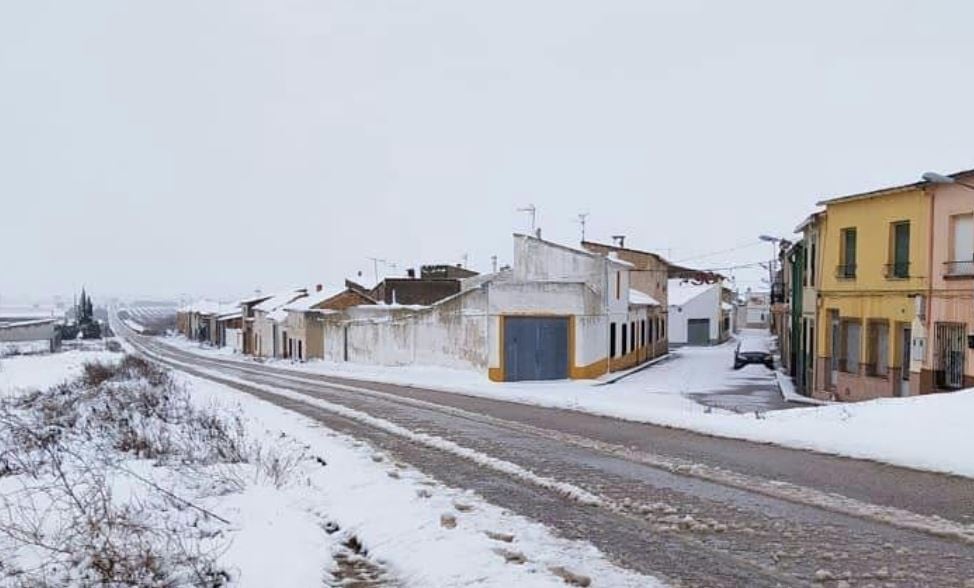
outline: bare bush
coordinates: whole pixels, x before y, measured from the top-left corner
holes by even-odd
[[[127,356],[117,364],[89,363],[77,381],[0,402],[0,481],[5,489],[0,497],[0,579],[7,577],[22,586],[95,585],[128,585],[163,587],[181,585],[216,587],[226,584],[230,576],[215,564],[227,520],[162,487],[126,466],[126,461],[145,459],[221,484],[220,473],[251,463],[249,470],[280,488],[305,456],[302,451],[265,448],[249,439],[240,415],[199,408],[166,371],[137,357]],[[17,553],[17,560],[31,563],[18,569],[4,558],[4,551]],[[122,488],[139,487],[121,497],[112,492],[120,483]]]

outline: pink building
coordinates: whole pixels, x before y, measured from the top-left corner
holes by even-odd
[[[974,270],[974,174],[973,170],[950,175],[957,183],[932,183],[929,188],[932,192],[931,273],[927,324],[928,330],[920,380],[930,389],[950,390],[974,386]]]

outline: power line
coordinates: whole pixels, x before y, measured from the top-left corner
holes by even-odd
[[[678,260],[674,263],[681,263],[694,260],[706,258],[725,253],[728,253],[755,246],[763,243],[764,242],[759,240],[757,241],[752,241],[726,249],[703,254]]]

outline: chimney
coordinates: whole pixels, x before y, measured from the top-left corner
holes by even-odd
[[[615,242],[616,246],[620,248],[624,248],[625,235],[613,235],[612,238]]]
[[[537,228],[536,229],[536,235],[535,233],[536,238],[540,240],[542,237],[542,232],[540,227],[539,227]]]
[[[315,290],[317,292],[321,292],[323,288],[323,285],[319,283],[319,284],[316,285]]]
[[[413,279],[415,279],[416,275],[415,270],[414,268],[408,268],[407,270],[407,274],[408,278]]]

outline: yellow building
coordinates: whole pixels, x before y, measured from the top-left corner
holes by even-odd
[[[930,274],[929,267],[931,202],[923,182],[825,200],[827,223],[821,228],[820,241],[821,278],[818,291],[816,340],[815,397],[843,400],[859,400],[888,396],[904,396],[928,391],[920,378],[926,338],[923,322]]]

